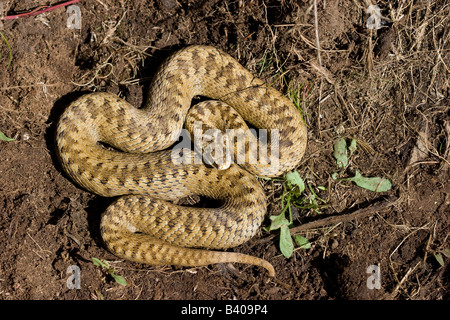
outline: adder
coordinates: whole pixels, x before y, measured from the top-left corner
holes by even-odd
[[[261,258],[225,250],[246,242],[257,233],[267,210],[266,195],[255,176],[276,177],[298,166],[306,147],[306,127],[298,110],[288,98],[275,89],[254,76],[235,59],[224,52],[209,46],[196,45],[187,47],[174,53],[159,68],[150,85],[148,99],[142,108],[136,108],[114,94],[97,92],[86,94],[69,105],[58,120],[56,131],[57,155],[64,170],[70,178],[83,188],[104,197],[117,197],[102,215],[100,229],[106,247],[117,256],[128,260],[156,265],[200,266],[218,263],[242,263],[260,266],[266,269],[270,276],[275,276],[275,270],[269,262]],[[233,163],[225,168],[209,163],[195,161],[197,154],[196,150],[183,150],[182,157],[171,149],[185,127],[193,131],[194,123],[202,123],[202,131],[216,127],[225,135],[231,129],[243,129],[249,133],[247,125],[275,132],[277,139],[267,142],[278,152],[276,161]],[[214,199],[221,205],[211,208],[191,207],[174,204],[178,199],[194,195]],[[231,151],[235,155],[248,152],[259,139],[249,134],[243,149]],[[204,96],[213,99],[190,107],[194,96]]]

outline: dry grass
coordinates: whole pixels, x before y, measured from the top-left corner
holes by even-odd
[[[315,34],[327,32],[325,24],[319,24],[319,30],[300,17],[288,32],[299,35],[298,42],[303,42],[310,49],[322,54],[306,62],[310,67],[297,78],[315,78],[315,89],[309,99],[314,108],[307,120],[313,131],[308,153],[301,167],[302,176],[310,178],[320,185],[326,184],[332,163],[321,165],[315,160],[316,156],[323,161],[323,149],[329,148],[333,137],[341,135],[356,138],[362,150],[353,163],[354,167],[362,166],[371,173],[377,173],[390,178],[395,182],[398,196],[397,208],[412,208],[415,202],[409,198],[411,191],[409,179],[431,169],[435,174],[448,176],[450,136],[449,107],[448,93],[450,88],[449,84],[450,49],[449,20],[450,4],[443,1],[418,2],[411,0],[399,2],[382,1],[377,4],[383,8],[384,21],[388,24],[379,30],[366,30],[360,35],[363,41],[357,45],[364,50],[358,53],[352,51],[356,48],[351,42],[346,53],[328,43],[321,48]],[[432,234],[432,226],[439,228],[440,221],[430,217],[431,221],[419,227],[406,223],[407,232],[402,238],[389,257],[390,271],[396,285],[389,291],[389,298],[395,299],[400,297],[413,299],[419,296],[422,289],[420,278],[427,261],[427,250],[423,259],[416,259],[406,266],[395,260],[394,255],[406,240],[420,230]],[[348,192],[346,185],[331,183],[329,194],[325,196],[331,205],[330,213],[346,211],[356,203],[376,200],[375,196],[362,193]],[[350,56],[360,54],[359,64],[342,64],[341,68],[333,70],[333,63],[344,55]],[[310,236],[320,243],[329,244],[328,231],[311,230]],[[408,151],[394,166],[389,154],[400,154]],[[306,56],[293,46],[291,54],[304,61]],[[333,116],[342,119],[338,127]],[[319,176],[311,174],[320,171]],[[314,57],[312,50],[309,57]]]

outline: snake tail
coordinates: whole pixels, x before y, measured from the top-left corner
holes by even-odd
[[[240,263],[262,267],[266,269],[270,277],[275,277],[275,271],[273,266],[266,260],[256,257],[240,253],[208,250],[193,248],[187,248],[169,244],[163,241],[146,234],[137,233],[132,230],[126,230],[111,232],[104,230],[110,227],[109,222],[105,223],[108,219],[103,216],[101,228],[103,235],[103,239],[109,251],[119,257],[131,261],[153,265],[168,265],[194,267],[222,263]]]

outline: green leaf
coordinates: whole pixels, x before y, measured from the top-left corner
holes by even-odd
[[[121,285],[126,286],[127,284],[125,280],[122,276],[116,275],[114,270],[111,268],[110,267],[109,263],[105,260],[101,260],[97,258],[93,257],[92,256],[92,261],[95,266],[98,266],[107,269],[107,272],[112,276],[115,281],[116,282]]]
[[[440,253],[436,253],[435,255],[434,253],[434,256],[439,264],[442,266],[444,266],[444,261],[442,255]]]
[[[450,258],[450,249],[448,248],[446,248],[441,251],[443,255],[444,254],[447,258]]]
[[[293,250],[293,243],[292,238],[290,234],[289,229],[287,225],[283,225],[281,228],[280,233],[280,249],[282,253],[286,258],[290,258],[292,256]]]
[[[127,284],[126,280],[121,276],[119,275],[113,274],[115,273],[111,273],[111,276],[114,278],[115,282],[119,284],[119,285],[126,286]]]
[[[333,156],[335,157],[337,165],[340,168],[344,168],[348,165],[347,146],[346,139],[344,138],[340,138],[335,142],[334,147],[334,151]]]
[[[288,184],[290,184],[291,187],[298,186],[301,194],[305,189],[305,184],[303,180],[300,176],[298,172],[299,171],[294,171],[286,173],[286,177]]]
[[[14,138],[10,138],[5,135],[5,134],[0,131],[0,140],[6,141],[10,142],[8,141],[12,141],[16,140]]]
[[[363,177],[357,169],[353,178],[349,178],[343,179],[341,180],[346,180],[355,182],[357,185],[368,190],[376,192],[384,192],[389,190],[392,188],[392,184],[390,180],[384,178],[376,177]]]
[[[92,260],[93,264],[97,266],[104,267],[104,265],[98,258],[92,257]]]
[[[278,229],[284,226],[288,226],[289,225],[289,221],[286,218],[283,212],[279,215],[275,216],[270,216],[270,220],[272,221],[268,231],[270,231]]]
[[[301,248],[305,249],[309,249],[311,248],[311,244],[308,239],[300,235],[295,235],[294,238],[295,243]]]
[[[357,147],[357,143],[355,139],[352,139],[348,148],[350,154],[348,155],[350,156],[356,151]]]
[[[93,257],[92,256],[92,260],[93,264],[100,267],[109,268],[109,265],[106,261],[104,262],[97,258]]]

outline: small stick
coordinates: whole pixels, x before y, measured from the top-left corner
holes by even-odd
[[[406,281],[411,274],[411,273],[415,271],[416,268],[420,265],[421,261],[419,261],[414,267],[410,267],[405,275],[397,285],[391,294],[391,298],[393,299],[398,295],[399,291],[402,286]]]
[[[299,232],[324,226],[353,220],[357,218],[365,217],[380,211],[389,207],[395,204],[397,202],[390,200],[385,200],[385,201],[370,206],[365,208],[359,209],[349,214],[338,215],[336,216],[332,216],[318,220],[303,224],[296,227],[290,229],[290,233],[293,234],[299,233]]]
[[[318,25],[317,6],[317,2],[318,1],[314,0],[314,13],[315,29],[316,41],[317,51],[319,66],[322,67],[320,51],[320,45],[319,36]]]
[[[357,218],[362,218],[368,216],[392,206],[397,202],[393,200],[389,199],[364,208],[359,209],[351,213],[332,216],[321,219],[303,224],[293,228],[289,229],[291,235],[299,233],[306,230],[309,230],[325,226],[353,220]],[[259,241],[259,243],[266,243],[272,240],[277,234],[272,234]]]

